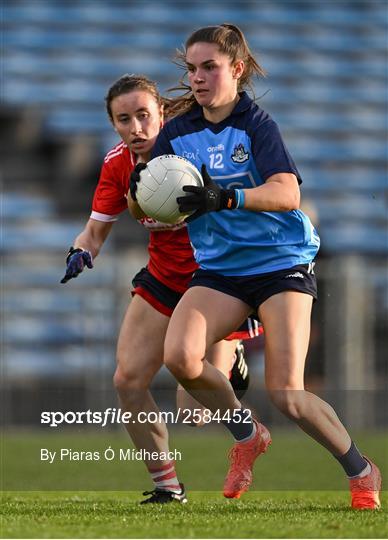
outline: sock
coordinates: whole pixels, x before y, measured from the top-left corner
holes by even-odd
[[[358,478],[362,478],[370,474],[370,473],[372,469],[370,463],[367,463],[367,465],[363,471],[359,474],[353,477],[348,477],[349,479]]]
[[[253,438],[256,434],[257,430],[256,426],[253,422],[253,429],[250,435],[245,438],[239,440],[237,441],[241,443],[243,442],[247,442]]]
[[[222,420],[222,422],[232,434],[236,441],[241,442],[245,442],[252,438],[256,432],[256,428],[252,421],[251,417],[247,417],[248,412],[244,409],[239,410],[235,409],[230,413],[230,420]]]
[[[175,470],[175,465],[173,461],[159,468],[151,468],[146,465],[149,472],[153,481],[155,488],[159,490],[170,491],[177,493],[181,493],[181,489]]]
[[[345,454],[341,456],[337,456],[333,454],[343,468],[347,476],[350,478],[368,474],[367,472],[369,463],[361,454],[356,446],[352,440],[349,450]]]

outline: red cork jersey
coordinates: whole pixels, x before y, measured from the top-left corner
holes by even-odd
[[[150,258],[148,264],[148,271],[165,285],[178,292],[184,293],[192,275],[198,266],[194,260],[192,249],[189,241],[186,224],[166,224],[147,217],[138,221],[150,231],[150,236],[148,248]],[[129,150],[125,143],[121,142],[108,152],[104,159],[98,183],[93,198],[91,218],[98,221],[111,222],[116,221],[121,213],[127,209],[127,197],[130,175],[136,164],[135,156]]]

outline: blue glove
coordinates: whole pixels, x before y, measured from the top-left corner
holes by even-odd
[[[146,168],[148,164],[141,162],[136,165],[133,172],[131,173],[130,180],[130,185],[129,189],[131,197],[134,201],[138,200],[136,198],[137,184],[140,180],[140,172]]]
[[[67,255],[66,262],[66,272],[64,277],[62,278],[61,283],[67,283],[70,279],[75,278],[84,270],[85,264],[89,269],[93,268],[92,256],[90,252],[81,248],[76,248],[70,247]]]

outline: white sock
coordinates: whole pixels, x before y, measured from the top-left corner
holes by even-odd
[[[175,470],[174,462],[172,460],[171,462],[159,468],[148,468],[150,474],[154,484],[155,488],[165,491],[171,491],[175,493],[180,493],[181,489]]]

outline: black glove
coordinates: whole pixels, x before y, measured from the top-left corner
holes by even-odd
[[[136,198],[137,184],[140,180],[140,172],[146,168],[148,164],[141,162],[136,165],[133,172],[131,173],[130,180],[130,185],[129,189],[131,197],[134,201],[138,200]]]
[[[93,268],[92,256],[90,252],[81,248],[76,248],[70,247],[66,259],[66,272],[64,277],[62,278],[61,283],[67,283],[70,279],[75,278],[84,270],[85,264],[89,269]]]
[[[183,191],[192,194],[186,196],[177,198],[177,202],[179,206],[179,211],[183,214],[193,212],[185,221],[190,222],[208,212],[215,211],[219,211],[225,209],[234,209],[237,207],[235,189],[222,189],[212,180],[207,171],[205,163],[201,167],[201,173],[204,183],[203,187],[189,185],[182,187]]]

